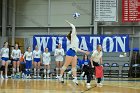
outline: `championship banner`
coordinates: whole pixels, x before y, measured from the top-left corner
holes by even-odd
[[[140,0],[122,0],[122,22],[140,22]]]
[[[115,35],[109,36],[103,35],[99,36],[89,35],[78,35],[79,43],[79,48],[85,50],[91,51],[95,50],[98,44],[100,44],[102,46],[103,50],[103,52],[128,52],[129,50],[129,36],[127,35]],[[65,37],[67,36],[61,35],[34,35],[33,38],[33,50],[37,44],[37,46],[38,46],[40,50],[45,51],[43,50],[47,47],[49,50],[50,51],[54,51],[56,48],[58,43],[60,43],[65,51],[67,51],[69,48],[70,41]]]

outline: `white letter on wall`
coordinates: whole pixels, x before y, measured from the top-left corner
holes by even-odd
[[[56,38],[58,37],[52,37],[52,50],[53,52],[56,48],[56,44],[57,46],[56,42]]]
[[[81,37],[82,39],[80,46],[80,49],[87,50],[88,50],[87,44],[85,38],[86,37]]]
[[[100,44],[100,37],[90,37],[90,43],[93,43],[92,47],[93,45],[93,50],[95,50],[97,46],[97,42],[98,40]]]
[[[48,42],[48,41],[50,37],[39,37],[35,37],[37,42],[37,47],[38,45],[39,50],[41,50],[41,47],[42,45],[44,50],[47,46]],[[47,40],[45,39],[47,38]]]
[[[104,52],[107,52],[107,48],[109,48],[109,52],[112,52],[113,51],[114,43],[112,38],[110,37],[105,37],[103,41],[102,47]],[[109,40],[109,45],[107,45],[107,41]],[[110,45],[110,47],[106,47],[109,46]]]
[[[126,36],[125,38],[124,36],[122,41],[121,37],[115,37],[116,39],[116,52],[118,52],[118,46],[120,46],[120,48],[121,48],[123,52],[125,52],[125,48]]]

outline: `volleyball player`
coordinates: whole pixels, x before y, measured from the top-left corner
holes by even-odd
[[[61,46],[61,44],[58,44],[57,48],[56,48],[54,53],[56,64],[56,79],[58,78],[60,71],[61,66],[62,68],[64,57],[63,59],[64,55],[64,50]]]
[[[35,51],[34,49],[33,54],[34,68],[34,78],[36,78],[36,75],[39,79],[40,77],[39,73],[40,75],[40,70],[41,58],[41,52],[38,48],[38,46],[35,46]],[[37,69],[37,74],[36,72]]]
[[[64,72],[67,68],[70,63],[72,64],[72,65],[73,79],[74,77],[73,82],[76,84],[78,84],[76,67],[77,63],[77,58],[76,54],[78,51],[86,54],[90,54],[88,53],[90,52],[84,51],[78,48],[79,44],[79,40],[78,39],[76,30],[75,26],[71,23],[67,21],[66,22],[72,27],[72,31],[70,31],[70,32],[67,36],[67,37],[70,41],[70,47],[66,54],[65,61],[65,62],[61,70],[60,77],[59,78],[59,82],[60,80],[63,84],[64,83],[63,76]]]
[[[33,54],[31,51],[31,47],[28,47],[26,52],[24,54],[23,59],[24,57],[25,67],[25,72],[26,78],[31,78],[31,70],[32,66]],[[24,77],[23,76],[23,78],[24,78]]]
[[[14,78],[15,74],[16,71],[19,77],[19,67],[20,63],[21,51],[19,48],[18,44],[15,44],[15,46],[13,50],[12,49],[11,57],[13,60],[13,71],[12,78]]]
[[[8,42],[4,42],[4,45],[0,52],[1,54],[2,65],[0,69],[1,73],[0,79],[1,77],[3,79],[4,78],[3,75],[4,70],[5,72],[5,78],[8,79],[7,72],[8,67],[9,53]]]
[[[82,68],[82,60],[81,59],[77,57],[77,65],[76,66],[77,70],[80,70],[81,72]],[[72,70],[71,69],[68,73],[70,76],[72,74]]]
[[[100,66],[102,63],[102,58],[103,52],[102,54],[102,49],[101,45],[97,45],[97,49],[93,51],[92,55],[91,56],[91,66],[93,67]],[[97,78],[97,87],[102,87],[103,84],[101,82],[101,78]]]
[[[48,78],[49,79],[50,78],[49,73],[50,75],[50,69],[51,55],[49,51],[48,53],[48,48],[45,48],[45,50],[43,54],[43,58],[44,70],[44,79]],[[47,75],[46,77],[46,73],[47,71]]]

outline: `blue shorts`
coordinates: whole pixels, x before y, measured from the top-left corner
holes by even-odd
[[[17,61],[15,62],[19,61],[19,58],[15,58],[17,59],[13,59],[13,61]]]
[[[8,61],[9,59],[10,58],[2,57],[1,60],[4,61]]]
[[[40,58],[34,58],[34,62],[40,62]]]
[[[72,56],[73,58],[76,54],[75,50],[74,50],[70,48],[66,53],[67,56]]]
[[[30,61],[26,60],[26,65],[25,63],[26,69],[31,69],[32,65],[32,60]]]

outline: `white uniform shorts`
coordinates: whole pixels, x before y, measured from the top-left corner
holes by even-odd
[[[64,60],[64,58],[62,57],[56,57],[55,60],[57,62],[61,62],[59,61],[63,62]]]
[[[50,61],[43,61],[44,66],[45,65],[49,65],[50,63]]]

